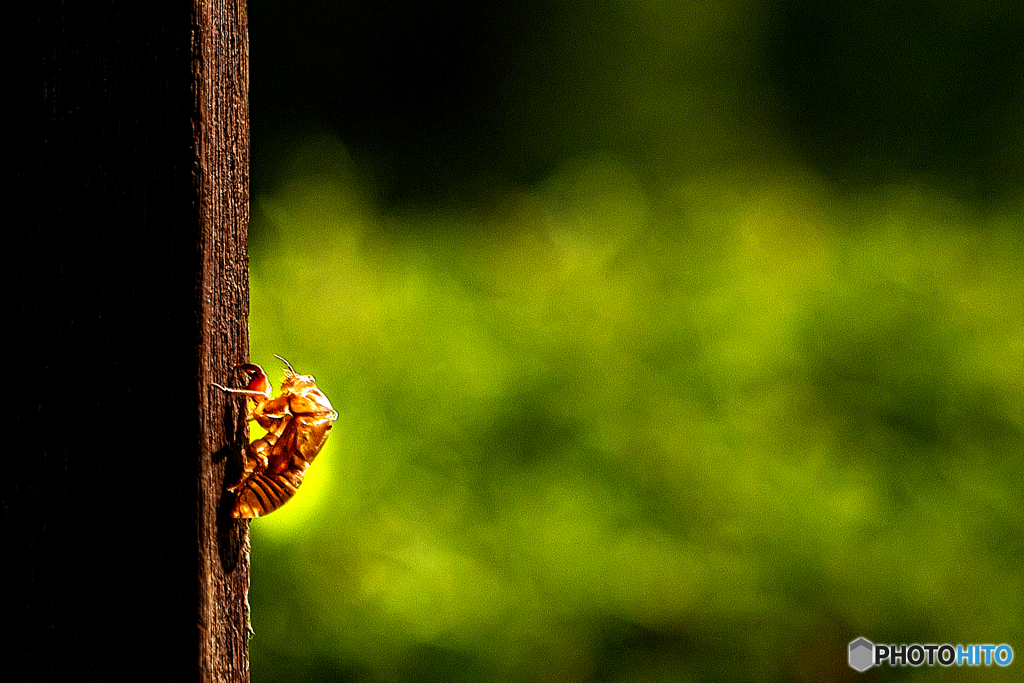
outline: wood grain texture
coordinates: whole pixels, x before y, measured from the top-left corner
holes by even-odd
[[[197,181],[202,232],[201,308],[203,315],[199,392],[205,397],[200,434],[205,437],[200,474],[200,572],[208,581],[200,584],[199,649],[201,680],[220,683],[248,680],[247,638],[248,532],[246,523],[233,519],[229,513],[231,496],[225,496],[225,487],[237,478],[246,437],[243,421],[211,386],[211,382],[231,378],[233,365],[247,358],[248,266],[246,247],[249,201],[248,39],[245,0],[197,0],[196,30],[193,34],[193,60],[197,89],[194,135],[198,143]]]

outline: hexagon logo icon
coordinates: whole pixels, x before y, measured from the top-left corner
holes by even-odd
[[[862,672],[873,666],[873,651],[874,647],[872,643],[864,638],[860,637],[849,644],[848,661],[850,666],[857,671]]]

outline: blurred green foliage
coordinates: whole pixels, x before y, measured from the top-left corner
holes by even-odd
[[[774,27],[809,21],[798,3],[534,3],[517,20],[508,69],[479,108],[492,124],[451,131],[423,146],[386,148],[358,116],[305,118],[268,144],[264,170],[254,149],[251,331],[253,358],[273,373],[275,352],[317,379],[340,413],[331,438],[293,502],[252,525],[253,681],[839,681],[858,677],[846,664],[846,645],[860,635],[876,642],[1009,643],[1024,656],[1024,244],[1020,203],[970,201],[992,167],[979,152],[963,193],[960,176],[902,161],[851,174],[817,166],[828,131],[818,111],[809,149],[773,118],[796,79],[772,79],[779,62],[764,58]],[[492,142],[489,125],[509,120],[509,139],[528,148],[491,147],[500,160],[446,166],[459,152]],[[886,122],[831,157],[847,170],[890,139]],[[951,680],[1004,680],[1008,672],[995,668],[942,671]],[[433,190],[412,196],[400,186],[428,176],[431,158],[438,169]],[[904,681],[936,674],[926,667],[885,672]],[[252,6],[254,65],[259,61],[259,3]],[[381,100],[397,102],[402,85],[389,81]],[[431,149],[465,136],[438,158]],[[517,109],[497,106],[529,91]],[[998,104],[1021,96],[1015,91],[992,96]],[[496,13],[483,24],[501,36]],[[435,190],[458,184],[458,198]],[[407,139],[431,138],[406,126]],[[1009,188],[1018,176],[995,174]]]

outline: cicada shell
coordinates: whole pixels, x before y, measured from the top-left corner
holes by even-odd
[[[235,366],[250,376],[247,389],[230,389],[217,384],[212,385],[226,392],[247,396],[254,404],[247,414],[247,420],[256,422],[267,431],[265,435],[252,441],[246,449],[243,473],[239,482],[228,489],[237,496],[231,513],[234,518],[256,518],[273,512],[294,496],[304,477],[305,472],[322,448],[338,415],[325,395],[316,386],[312,375],[298,375],[286,360],[276,355],[287,366],[279,394],[273,398],[271,385],[261,366],[246,363]]]

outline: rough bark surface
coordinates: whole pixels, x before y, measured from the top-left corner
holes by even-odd
[[[9,211],[7,336],[15,342],[8,373],[10,411],[0,457],[5,473],[0,479],[1,612],[11,629],[0,642],[0,680],[248,681],[245,600],[248,581],[248,528],[229,516],[225,482],[239,474],[244,428],[239,402],[227,403],[209,382],[231,382],[233,364],[247,357],[248,276],[246,246],[248,211],[247,26],[242,0],[194,0],[194,5],[43,3],[25,9],[31,16],[16,31],[12,151],[15,179]]]
[[[248,38],[245,0],[196,1],[198,13],[193,43],[194,64],[198,64],[194,137],[198,143],[197,183],[202,231],[200,307],[203,312],[198,377],[203,409],[200,413],[200,523],[199,536],[200,576],[207,579],[199,585],[199,659],[202,682],[248,681],[248,523],[233,519],[229,514],[232,497],[223,493],[241,474],[240,452],[246,438],[242,416],[235,412],[241,402],[227,400],[209,385],[215,379],[230,386],[233,364],[247,359],[248,273],[246,242],[249,214]]]

